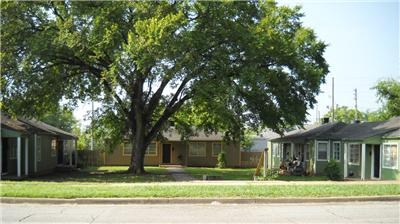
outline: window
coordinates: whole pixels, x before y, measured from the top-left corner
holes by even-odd
[[[56,155],[57,146],[56,148],[57,144],[57,143],[56,139],[52,139],[51,144],[51,156],[53,157],[57,156]]]
[[[273,143],[272,146],[272,155],[276,157],[280,157],[279,146],[279,144],[277,143]]]
[[[205,143],[197,142],[191,142],[189,145],[189,156],[196,157],[205,157],[206,155],[206,145]]]
[[[39,163],[41,161],[42,153],[42,149],[41,151],[42,145],[41,136],[36,136],[36,159]]]
[[[396,169],[398,168],[398,145],[396,144],[383,144],[383,168]]]
[[[133,147],[132,143],[126,142],[124,142],[123,147],[123,155],[131,155]]]
[[[16,159],[17,149],[17,143],[16,138],[9,138],[8,143],[9,145],[10,159]]]
[[[360,151],[361,145],[359,144],[349,144],[349,164],[355,165],[359,165],[360,163]]]
[[[341,155],[341,151],[340,142],[333,142],[333,158],[331,159],[338,161],[340,161]]]
[[[326,161],[328,157],[328,142],[317,142],[317,160],[319,160]]]
[[[222,144],[220,143],[213,143],[212,146],[212,155],[213,157],[217,157],[219,153],[220,154],[222,151]]]
[[[148,156],[156,156],[157,154],[157,147],[156,143],[150,143],[148,147],[147,148],[145,155]]]

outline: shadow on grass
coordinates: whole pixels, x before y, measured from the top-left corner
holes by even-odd
[[[67,172],[58,172],[47,175],[27,179],[27,181],[59,182],[72,182],[107,183],[130,183],[153,182],[160,182],[173,181],[173,178],[165,169],[157,167],[145,167],[146,173],[140,176],[136,176],[131,173],[127,171],[128,167],[125,168],[121,167],[89,167],[84,169]]]

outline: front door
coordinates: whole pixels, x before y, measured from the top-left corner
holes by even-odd
[[[167,164],[171,163],[171,144],[163,144],[162,158],[162,162],[163,164]]]
[[[8,171],[8,143],[7,138],[3,138],[2,141],[2,171],[0,172],[4,173],[7,173]]]
[[[373,165],[373,177],[376,178],[380,178],[380,145],[374,145],[373,154],[374,152]]]
[[[57,162],[59,165],[64,164],[64,158],[63,145],[63,141],[57,141]]]

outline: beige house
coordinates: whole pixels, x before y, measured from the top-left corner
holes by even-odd
[[[145,161],[145,165],[177,165],[192,166],[215,167],[217,163],[217,157],[220,152],[225,152],[227,165],[229,167],[240,167],[240,148],[239,143],[229,142],[224,142],[222,133],[212,134],[205,134],[204,132],[200,132],[186,140],[182,140],[180,135],[173,128],[168,131],[164,132],[165,140],[151,143],[146,150]],[[132,146],[130,142],[125,142],[114,149],[112,153],[103,153],[102,157],[104,165],[129,165],[132,151]]]

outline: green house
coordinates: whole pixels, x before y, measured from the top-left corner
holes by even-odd
[[[310,127],[293,131],[288,133],[283,137],[272,140],[271,163],[271,168],[279,168],[286,162],[295,159],[302,161],[307,173],[312,174],[323,175],[326,166],[329,160],[333,160],[337,161],[342,169],[342,176],[345,178],[351,178],[364,180],[368,179],[387,180],[393,180],[400,179],[399,163],[400,163],[399,151],[400,141],[400,117],[396,117],[389,120],[381,122],[369,122],[348,124],[340,123],[329,123]]]
[[[33,119],[12,118],[3,114],[1,117],[1,141],[0,148],[1,174],[2,178],[13,177],[20,178],[24,176],[31,176],[44,174],[53,172],[59,166],[76,166],[76,143],[77,137],[69,133],[47,124]]]

